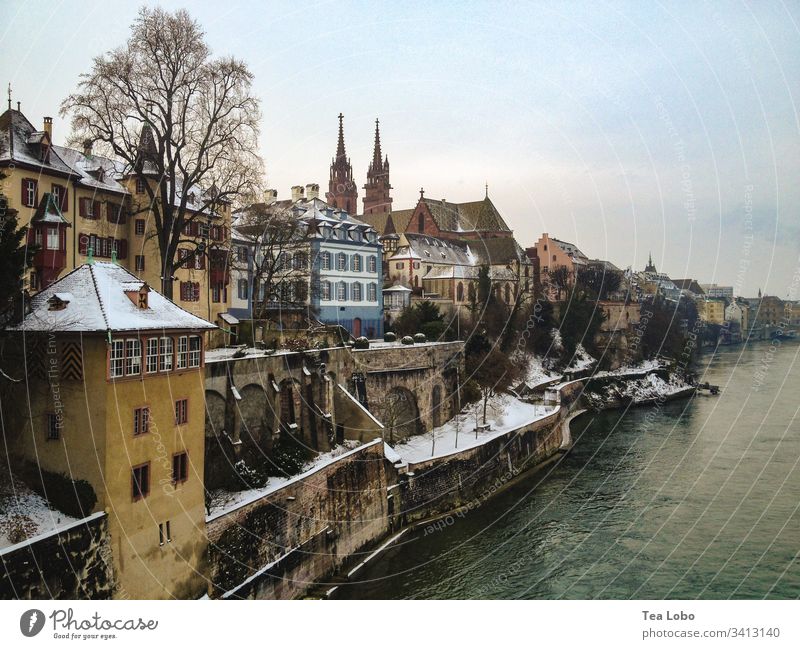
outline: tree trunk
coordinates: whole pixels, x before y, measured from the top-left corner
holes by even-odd
[[[486,425],[487,407],[488,403],[489,393],[488,392],[484,395],[483,412],[483,425]]]
[[[172,278],[172,269],[165,274],[165,276],[162,281],[162,294],[171,300],[173,300],[173,290],[174,282]]]

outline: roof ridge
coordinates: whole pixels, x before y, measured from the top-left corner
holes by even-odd
[[[97,296],[100,309],[103,319],[106,325],[106,329],[110,331],[110,327],[103,300],[98,287],[96,279],[94,273],[94,264],[87,264],[89,271],[90,276],[92,280],[95,292]]]

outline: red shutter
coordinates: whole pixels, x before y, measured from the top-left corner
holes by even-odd
[[[93,201],[94,205],[93,210],[93,216],[92,218],[96,219],[100,219],[102,208],[102,204],[98,201]],[[87,201],[89,200],[88,198]]]
[[[122,239],[117,241],[118,249],[118,259],[126,259],[128,251],[127,241],[126,239]]]
[[[79,215],[83,217],[87,216],[86,215],[86,203],[87,199],[85,198],[80,198],[79,201]]]
[[[200,297],[200,287],[199,282],[194,282],[194,301],[199,301]]]
[[[80,233],[78,236],[79,254],[86,255],[88,246],[89,237],[83,233]]]

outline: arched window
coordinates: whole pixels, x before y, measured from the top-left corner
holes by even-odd
[[[347,285],[345,281],[340,281],[337,285],[337,299],[340,301],[347,301]]]
[[[424,232],[424,223],[425,225],[424,213],[420,212],[418,216],[418,230],[420,233]]]
[[[355,272],[361,272],[362,268],[362,256],[357,254],[352,256],[351,261],[351,266],[352,266],[351,270]]]
[[[377,266],[377,260],[376,256],[373,255],[368,258],[368,272],[372,273],[376,272]]]
[[[473,303],[476,299],[476,294],[475,287],[474,283],[470,282],[468,286],[468,300]]]
[[[506,283],[505,286],[504,290],[505,294],[505,299],[506,303],[510,303],[511,301],[511,288],[510,284]]]
[[[368,286],[368,294],[367,299],[371,302],[377,302],[377,285],[374,283],[370,283]]]
[[[356,282],[352,284],[352,301],[361,301],[362,297],[362,286],[360,282]]]
[[[322,253],[321,260],[321,266],[322,270],[331,270],[331,253],[326,251]]]
[[[331,283],[328,281],[323,281],[321,284],[321,299],[327,301],[331,300]]]
[[[457,293],[457,301],[459,302],[463,302],[464,296],[464,292],[463,283],[459,282],[457,286],[456,295]]]
[[[337,253],[337,270],[342,271],[347,270],[347,257],[345,253]]]

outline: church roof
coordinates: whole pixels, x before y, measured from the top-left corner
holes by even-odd
[[[481,200],[462,203],[454,203],[443,200],[437,200],[425,198],[421,199],[427,206],[436,224],[440,230],[454,232],[483,231],[511,231],[488,196]]]
[[[468,246],[468,250],[475,256],[475,263],[479,265],[506,265],[514,262],[527,263],[528,261],[524,251],[519,245],[513,237],[496,237],[494,238],[484,238],[463,243]]]
[[[83,264],[31,298],[31,309],[20,324],[9,328],[18,331],[77,332],[103,332],[188,329],[192,330],[215,329],[215,325],[186,311],[158,292],[149,289],[147,308],[139,308],[125,293],[140,290],[146,284],[129,271],[115,263],[95,262],[91,264]],[[64,308],[52,309],[53,300],[61,302]]]

